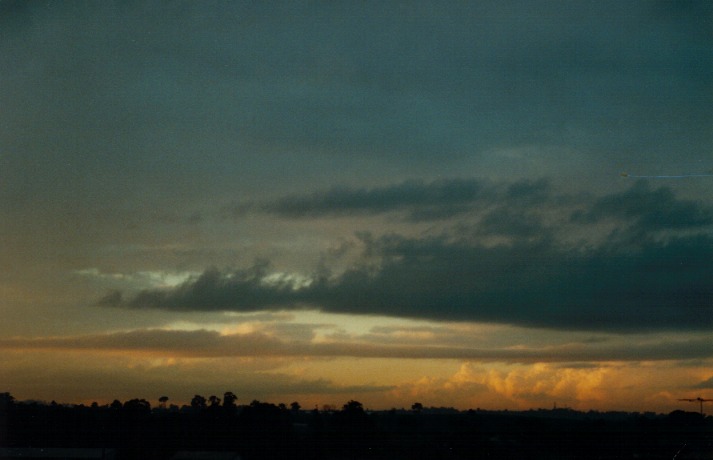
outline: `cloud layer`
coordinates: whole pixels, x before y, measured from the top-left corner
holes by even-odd
[[[223,357],[264,358],[369,358],[443,360],[513,363],[582,363],[612,361],[659,361],[708,359],[713,358],[713,348],[708,337],[658,339],[642,336],[631,342],[610,339],[594,342],[583,341],[549,345],[513,346],[500,347],[484,344],[473,346],[444,343],[452,333],[445,329],[439,338],[412,343],[402,339],[389,342],[365,336],[343,336],[329,340],[308,340],[291,337],[281,337],[265,332],[222,334],[216,331],[202,330],[184,331],[153,329],[140,329],[135,331],[65,337],[28,339],[22,338],[0,339],[0,349],[8,350],[105,351],[139,353],[151,355],[190,358],[219,358]],[[711,384],[703,381],[702,386]]]
[[[273,276],[268,261],[246,269],[222,271],[214,268],[172,289],[146,289],[128,298],[116,290],[101,300],[101,305],[174,310],[223,310],[244,311],[317,308],[326,312],[503,323],[559,329],[638,331],[671,329],[710,330],[713,326],[713,274],[709,265],[713,257],[713,238],[710,233],[713,210],[700,202],[677,198],[669,188],[651,188],[643,182],[633,184],[628,190],[599,197],[574,197],[553,193],[544,182],[520,183],[483,190],[469,181],[402,184],[374,190],[333,190],[304,197],[286,197],[262,208],[290,219],[312,214],[335,215],[361,213],[407,212],[411,217],[451,205],[465,207],[469,212],[439,234],[414,237],[388,233],[379,237],[361,233],[362,261],[335,275],[323,268],[296,285],[294,276]],[[492,203],[482,200],[482,195],[497,199]]]

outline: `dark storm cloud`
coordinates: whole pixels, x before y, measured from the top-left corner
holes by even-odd
[[[226,214],[236,218],[251,213],[266,213],[292,219],[373,215],[389,213],[399,213],[410,222],[444,220],[481,209],[496,207],[491,213],[507,212],[516,213],[529,208],[545,205],[552,197],[552,190],[547,179],[531,180],[521,180],[504,186],[473,178],[463,179],[450,178],[432,181],[412,180],[388,186],[369,188],[354,188],[339,186],[306,194],[286,195],[268,203],[250,202],[235,203],[224,208]],[[493,225],[499,218],[494,214],[490,219]]]
[[[460,243],[448,243],[439,239],[423,240],[392,238],[376,241],[377,250],[387,258],[376,273],[356,268],[342,275],[334,285],[315,289],[313,302],[329,310],[347,313],[365,313],[438,319],[487,321],[556,328],[629,331],[659,329],[710,329],[713,323],[710,307],[713,296],[713,286],[709,266],[713,251],[713,239],[707,237],[679,238],[662,244],[651,242],[634,251],[627,247],[608,247],[604,249],[575,251],[562,250],[548,240],[489,248]]]
[[[408,181],[395,185],[368,189],[364,188],[354,189],[339,187],[306,195],[285,197],[262,207],[264,211],[291,218],[301,218],[325,216],[365,214],[378,214],[393,211],[405,211],[410,214],[410,219],[433,219],[450,217],[468,210],[477,200],[482,198],[482,185],[474,179],[447,179],[427,183],[422,181]]]
[[[680,229],[702,227],[713,223],[713,207],[698,201],[678,199],[670,189],[662,187],[653,190],[646,181],[640,181],[624,192],[608,195],[599,199],[585,212],[575,212],[572,217],[574,221],[581,220],[590,223],[609,218],[624,219],[629,219],[641,229],[645,231],[669,229]]]
[[[485,234],[492,234],[508,236],[520,238],[539,237],[545,234],[546,230],[539,218],[531,214],[523,213],[506,207],[502,207],[486,214],[479,227],[479,231]]]
[[[294,288],[287,282],[266,284],[262,281],[269,273],[269,262],[260,261],[248,269],[226,273],[214,268],[208,269],[195,279],[182,284],[171,290],[144,290],[126,303],[129,307],[139,308],[152,307],[166,309],[193,310],[232,310],[238,304],[238,310],[252,304],[256,310],[268,307],[277,308],[282,305],[290,305],[296,301]],[[121,291],[111,291],[98,302],[101,306],[118,306],[125,305]],[[237,304],[235,299],[240,299]]]
[[[710,330],[713,326],[713,276],[709,267],[713,258],[713,238],[703,225],[712,222],[713,210],[695,202],[678,199],[666,188],[650,189],[638,183],[626,192],[613,194],[597,199],[575,219],[585,233],[588,225],[606,217],[619,222],[609,237],[597,246],[586,242],[573,246],[559,244],[556,226],[547,227],[535,218],[519,215],[533,210],[526,204],[515,205],[516,197],[529,195],[518,191],[543,189],[520,184],[507,189],[512,198],[510,208],[500,206],[475,225],[475,236],[465,233],[458,238],[442,236],[414,238],[392,234],[376,238],[367,233],[361,235],[365,255],[380,258],[379,264],[356,265],[336,277],[324,272],[314,276],[310,285],[297,285],[287,279],[269,281],[270,268],[265,262],[243,271],[208,270],[196,279],[170,290],[145,290],[125,301],[118,292],[109,294],[101,303],[123,307],[177,310],[232,310],[243,311],[316,307],[329,312],[382,315],[441,320],[470,320],[564,329],[635,331],[670,329]],[[301,205],[307,209],[335,212],[348,201],[347,208],[384,210],[373,199],[388,197],[386,209],[404,204],[412,208],[420,199],[429,205],[444,195],[422,195],[422,189],[399,186],[396,190],[418,191],[401,199],[384,191],[347,194],[348,199],[334,202],[320,198]],[[476,236],[484,233],[510,237],[507,243],[485,246]],[[664,239],[660,234],[662,228],[671,231]],[[690,228],[702,228],[701,232],[691,233]],[[548,197],[550,204],[558,200]]]

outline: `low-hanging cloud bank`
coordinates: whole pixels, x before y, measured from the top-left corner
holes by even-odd
[[[708,266],[713,257],[713,239],[708,237],[682,238],[665,243],[649,243],[633,253],[610,248],[584,252],[558,250],[551,242],[487,248],[435,240],[421,240],[393,237],[373,242],[387,259],[378,269],[354,268],[335,278],[317,278],[309,286],[295,289],[291,284],[268,284],[263,281],[267,273],[257,269],[227,272],[210,269],[197,278],[174,289],[143,291],[127,300],[116,291],[100,301],[103,305],[174,310],[222,310],[247,311],[317,307],[327,312],[383,315],[440,320],[469,320],[568,329],[631,331],[658,329],[710,329],[713,325],[710,307],[713,296],[713,281]]]
[[[393,234],[377,237],[362,233],[364,255],[379,262],[354,265],[336,276],[323,270],[312,275],[309,283],[294,284],[289,277],[273,277],[268,263],[259,263],[248,269],[223,271],[213,268],[173,289],[148,289],[128,297],[117,291],[108,294],[99,304],[127,308],[152,308],[186,311],[246,311],[315,308],[336,313],[379,315],[453,321],[478,321],[560,329],[617,331],[680,330],[710,330],[713,326],[713,270],[713,236],[710,231],[713,210],[697,201],[679,199],[667,188],[652,189],[642,182],[625,191],[557,208],[564,199],[555,195],[545,184],[514,184],[503,192],[498,204],[471,212],[479,215],[473,219],[456,222],[449,232],[423,237],[409,237]],[[610,229],[594,243],[587,240],[565,244],[562,238],[591,233],[605,227]],[[433,198],[413,199],[403,200],[401,208],[413,212],[433,205]],[[339,206],[315,195],[316,205],[322,214]],[[354,192],[348,208],[355,208],[359,198],[372,203],[371,192]],[[455,193],[453,199],[461,204],[476,197]],[[561,221],[546,220],[546,214],[558,213]],[[418,197],[417,184],[410,185],[411,196]],[[434,189],[433,184],[424,184],[423,189]]]

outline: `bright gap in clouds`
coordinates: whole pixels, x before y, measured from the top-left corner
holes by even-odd
[[[192,271],[171,271],[153,270],[139,271],[131,273],[111,272],[105,272],[95,267],[83,269],[75,270],[74,274],[93,279],[113,283],[118,283],[135,289],[166,288],[170,288],[175,287],[200,275],[200,272]]]
[[[290,286],[294,291],[308,287],[314,282],[313,278],[296,273],[274,272],[268,275],[267,275],[261,279],[261,283],[267,286],[271,286],[275,287],[282,286]]]
[[[185,331],[210,330],[218,332],[224,335],[235,334],[245,334],[260,331],[270,331],[275,326],[302,325],[315,333],[311,341],[316,343],[334,341],[343,338],[357,338],[366,336],[379,329],[393,330],[395,335],[403,337],[409,331],[421,331],[420,334],[428,334],[424,331],[433,328],[434,324],[428,321],[379,316],[355,315],[327,313],[316,310],[295,310],[297,311],[266,313],[249,313],[225,312],[218,314],[217,319],[215,314],[206,315],[204,323],[191,314],[191,319],[180,319],[167,323],[164,328],[168,330],[181,330]],[[503,326],[473,324],[468,326],[469,330],[478,329],[484,333]],[[415,336],[420,332],[412,332]]]

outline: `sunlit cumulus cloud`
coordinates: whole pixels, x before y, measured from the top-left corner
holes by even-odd
[[[351,266],[339,274],[332,274],[325,268],[308,275],[274,273],[266,261],[244,270],[210,270],[173,288],[144,290],[125,299],[121,292],[113,291],[98,303],[120,307],[199,311],[222,310],[245,311],[317,308],[326,312],[450,320],[480,321],[562,329],[633,331],[676,329],[710,330],[712,326],[713,279],[708,266],[713,257],[712,208],[696,201],[676,198],[670,190],[636,183],[626,191],[594,198],[575,198],[553,193],[543,184],[515,183],[499,192],[494,188],[488,194],[502,197],[498,204],[474,206],[475,195],[453,193],[452,202],[461,205],[466,201],[471,206],[468,219],[459,219],[436,234],[417,237],[362,234],[363,259],[372,261]],[[384,212],[370,194],[386,194],[383,189],[377,192],[361,191],[319,194],[294,201],[299,204],[296,216],[311,212],[327,213]],[[434,184],[411,185],[415,198],[392,200],[388,207],[392,211],[405,209],[411,212],[432,208],[434,201],[450,201],[438,184],[434,193],[426,193]]]
[[[687,392],[686,381],[695,375],[683,371],[673,362],[646,362],[626,365],[615,362],[605,362],[584,366],[543,363],[528,365],[512,364],[497,366],[475,362],[465,362],[449,375],[442,377],[423,377],[400,385],[389,392],[392,400],[402,402],[425,400],[437,406],[449,406],[450,401],[463,401],[468,407],[517,409],[565,407],[581,410],[600,409],[615,406],[629,410],[644,411],[651,407],[676,407],[676,395]],[[642,387],[647,388],[647,392],[641,392]]]
[[[570,402],[576,402],[584,407],[596,407],[610,398],[617,385],[616,368],[607,365],[581,369],[573,368],[560,368],[547,364],[538,364],[526,367],[513,367],[501,369],[488,369],[478,365],[466,363],[452,376],[441,384],[444,390],[457,394],[464,391],[473,393],[472,399],[475,404],[487,395],[497,400],[501,407],[513,406],[517,408],[540,407],[550,407],[559,400],[561,405]]]

